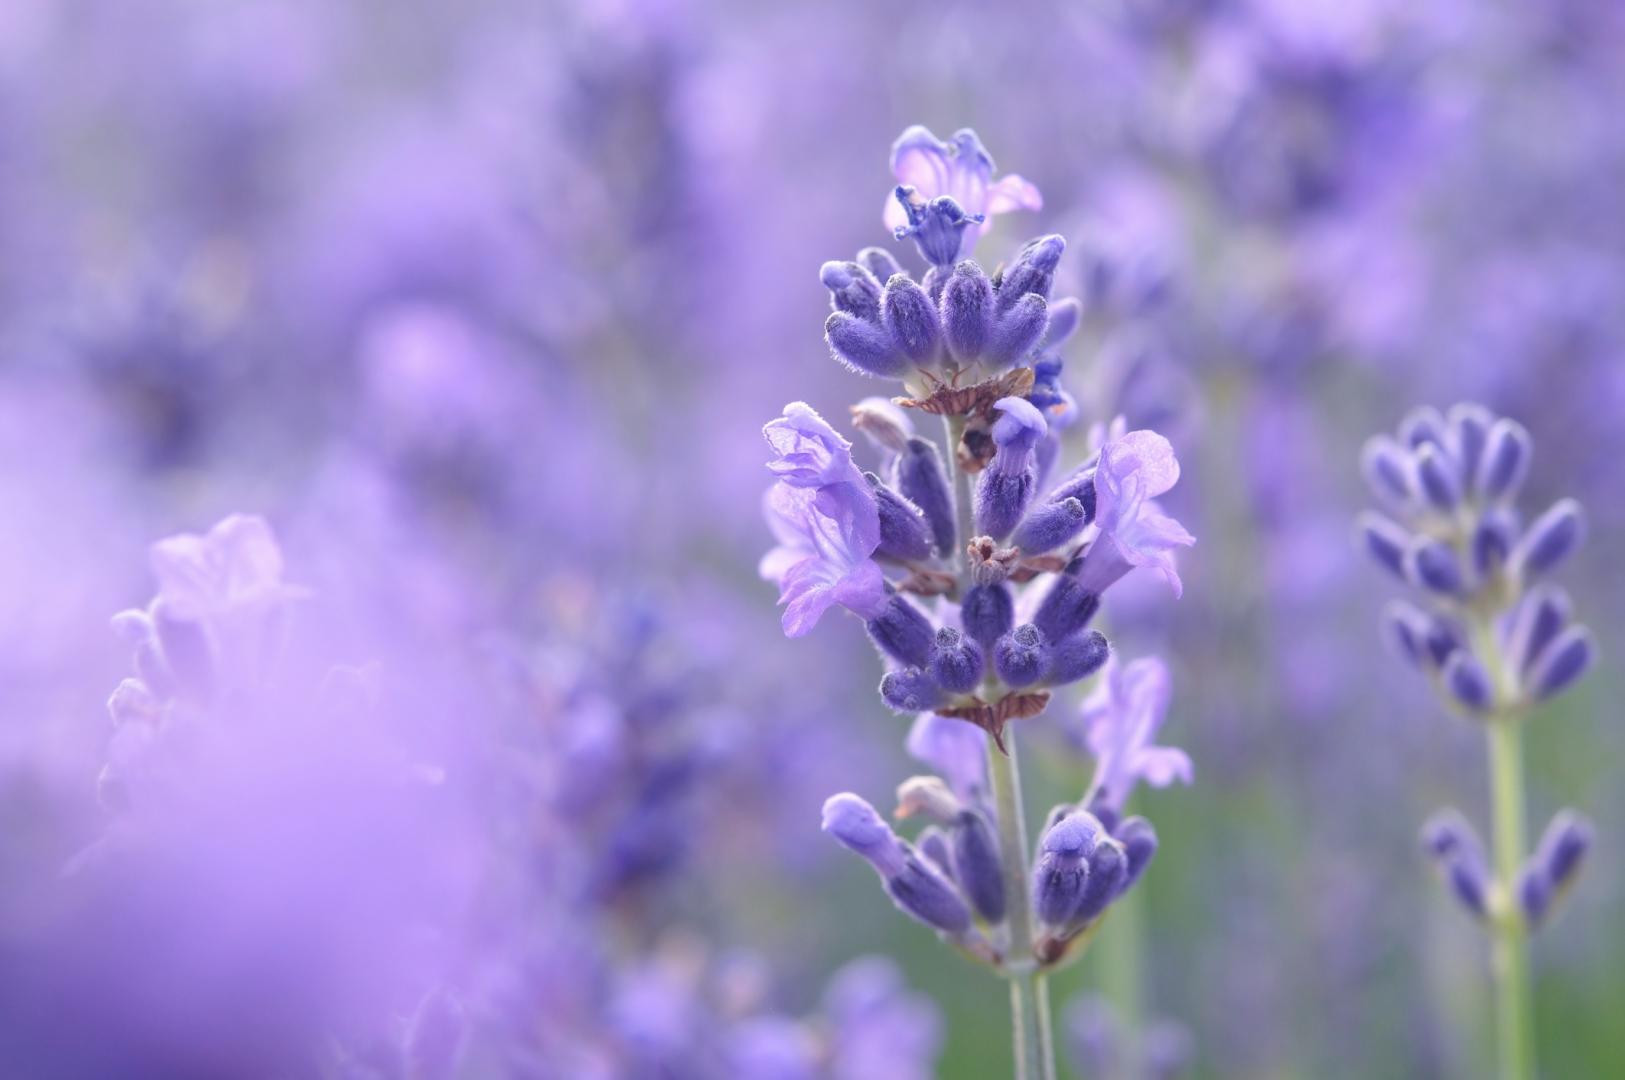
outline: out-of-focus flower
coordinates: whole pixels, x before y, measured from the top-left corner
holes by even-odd
[[[1185,751],[1154,744],[1165,717],[1171,694],[1168,667],[1159,657],[1144,657],[1124,664],[1115,654],[1102,669],[1099,683],[1084,702],[1075,720],[1067,723],[1066,731],[1080,750],[1086,748],[1096,761],[1096,771],[1086,805],[1120,811],[1141,779],[1153,787],[1165,787],[1177,780],[1188,785],[1193,779],[1193,766]]]

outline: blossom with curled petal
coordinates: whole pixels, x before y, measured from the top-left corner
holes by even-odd
[[[985,215],[985,221],[967,226],[960,256],[968,256],[976,237],[989,230],[993,216],[1017,210],[1039,210],[1042,206],[1042,196],[1034,184],[1013,173],[993,181],[994,162],[972,129],[961,129],[948,141],[940,140],[925,126],[914,125],[906,129],[892,145],[891,166],[898,183],[910,186],[926,201],[941,196],[951,197],[968,216]],[[906,210],[894,197],[888,196],[882,219],[891,231],[909,224]]]
[[[1166,665],[1157,657],[1146,657],[1124,664],[1113,654],[1103,670],[1099,684],[1083,704],[1075,722],[1068,725],[1068,735],[1076,745],[1081,743],[1097,761],[1088,804],[1120,811],[1139,779],[1161,789],[1176,780],[1190,785],[1194,768],[1184,750],[1154,745],[1154,740],[1163,722],[1170,699],[1170,678]]]
[[[1097,536],[1086,555],[1079,581],[1098,594],[1136,566],[1149,566],[1160,573],[1178,597],[1182,592],[1173,549],[1194,544],[1196,539],[1177,521],[1161,512],[1154,499],[1172,488],[1180,476],[1179,464],[1167,439],[1151,430],[1138,430],[1111,439],[1101,448],[1095,479]]]
[[[283,559],[268,523],[258,516],[233,514],[203,534],[182,533],[156,542],[149,551],[150,566],[159,584],[158,598],[174,617],[197,621],[230,611],[253,608],[282,599],[298,591],[282,584]]]
[[[810,631],[832,605],[839,604],[867,618],[877,615],[886,603],[885,580],[872,556],[879,544],[879,516],[875,495],[850,456],[851,445],[803,402],[788,404],[782,417],[764,426],[764,435],[776,455],[768,466],[779,478],[766,495],[763,512],[779,545],[765,555],[758,568],[763,578],[780,584],[780,603],[785,605],[782,623],[786,636],[799,637]]]
[[[852,445],[805,402],[793,402],[785,406],[782,416],[764,425],[763,434],[775,456],[768,464],[768,468],[781,482],[796,487],[817,487],[844,482],[865,486],[865,482],[851,455]]]

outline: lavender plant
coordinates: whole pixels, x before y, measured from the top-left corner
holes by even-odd
[[[1358,521],[1362,545],[1375,560],[1410,589],[1413,599],[1392,602],[1383,615],[1384,630],[1402,656],[1426,675],[1447,709],[1481,724],[1488,741],[1492,826],[1490,858],[1471,824],[1455,809],[1438,813],[1424,826],[1423,842],[1459,902],[1491,934],[1498,1005],[1498,1042],[1502,1076],[1515,1080],[1535,1075],[1535,1052],[1528,952],[1528,935],[1551,916],[1562,896],[1573,884],[1593,838],[1592,825],[1574,809],[1555,814],[1532,854],[1526,847],[1522,730],[1534,710],[1580,681],[1592,663],[1594,647],[1590,631],[1574,622],[1568,594],[1547,580],[1581,544],[1586,526],[1580,504],[1564,498],[1527,523],[1515,506],[1532,457],[1532,440],[1521,424],[1473,404],[1459,404],[1444,414],[1427,407],[1410,412],[1394,437],[1376,436],[1363,449],[1362,464],[1367,483],[1393,517],[1368,511]]]
[[[1034,847],[1029,840],[1013,722],[1043,713],[1055,690],[1095,675],[1111,655],[1105,636],[1088,627],[1109,587],[1139,566],[1155,570],[1180,594],[1174,550],[1195,540],[1154,501],[1176,484],[1180,468],[1168,441],[1153,431],[1102,428],[1088,457],[1071,468],[1058,467],[1062,433],[1079,411],[1060,383],[1059,347],[1081,322],[1080,302],[1050,297],[1065,240],[1052,234],[1029,241],[990,274],[968,254],[994,214],[1041,204],[1036,188],[1014,176],[994,181],[994,163],[973,132],[964,129],[946,143],[916,125],[893,144],[895,239],[911,238],[928,266],[918,281],[880,247],[821,267],[833,308],[824,328],[833,356],[857,373],[902,383],[900,397],[859,402],[852,417],[880,458],[877,472],[858,467],[851,443],[806,404],[794,402],[764,428],[776,481],[766,496],[766,515],[779,544],[762,562],[762,575],[780,585],[784,632],[800,637],[836,605],[861,618],[886,667],[878,693],[895,712],[916,715],[908,746],[939,775],[910,777],[898,790],[898,814],[931,822],[912,843],[898,836],[869,802],[852,793],[836,794],[824,806],[824,830],[872,864],[896,907],[1010,982],[1016,1076],[1035,1079],[1055,1075],[1045,974],[1081,953],[1114,901],[1134,885],[1157,848],[1151,823],[1120,812],[1135,780],[1164,781],[1181,767],[1148,743],[1155,724],[1133,726],[1122,712],[1095,746],[1100,768],[1087,796],[1050,811]],[[941,417],[942,442],[917,433],[914,418]]]

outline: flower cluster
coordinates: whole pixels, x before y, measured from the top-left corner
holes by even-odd
[[[765,428],[775,482],[766,496],[767,519],[779,545],[762,560],[761,574],[780,585],[786,634],[802,636],[835,606],[859,616],[887,669],[878,691],[890,709],[916,716],[907,745],[938,774],[912,777],[897,790],[897,815],[928,823],[912,842],[897,835],[870,803],[851,792],[825,802],[823,829],[873,865],[896,906],[966,952],[1008,973],[1058,964],[1138,878],[1156,849],[1156,833],[1142,817],[1122,817],[1123,802],[1138,777],[1160,784],[1190,772],[1183,754],[1149,745],[1166,701],[1166,673],[1152,660],[1116,667],[1087,711],[1085,742],[1098,761],[1095,783],[1081,802],[1056,808],[1030,852],[1018,802],[1000,778],[1013,770],[1007,724],[1042,713],[1055,689],[1088,678],[1110,664],[1108,640],[1089,626],[1107,589],[1137,567],[1152,569],[1180,594],[1174,551],[1195,540],[1156,503],[1179,479],[1179,465],[1169,441],[1151,430],[1128,431],[1121,420],[1097,428],[1086,456],[1072,467],[1061,466],[1062,436],[1079,412],[1061,384],[1060,347],[1081,323],[1082,304],[1051,296],[1065,241],[1055,234],[1031,240],[991,274],[967,255],[988,214],[1040,204],[1035,189],[1014,177],[992,183],[992,162],[972,132],[946,143],[911,127],[894,147],[896,238],[912,238],[928,267],[917,281],[889,252],[875,247],[821,268],[832,306],[825,335],[834,357],[856,372],[901,383],[898,397],[864,399],[851,413],[878,461],[871,470],[857,464],[853,444],[805,403],[793,403]],[[916,427],[930,416],[941,417],[947,438],[939,443]]]
[[[1579,503],[1563,498],[1528,522],[1516,506],[1533,455],[1530,435],[1519,423],[1472,404],[1459,404],[1444,414],[1426,407],[1409,413],[1394,436],[1374,436],[1366,445],[1361,460],[1368,485],[1392,516],[1368,511],[1359,521],[1361,543],[1374,560],[1407,586],[1415,599],[1391,602],[1383,614],[1384,631],[1404,658],[1430,678],[1445,703],[1495,729],[1517,730],[1531,709],[1573,686],[1589,670],[1595,650],[1589,630],[1573,621],[1571,600],[1549,577],[1580,547],[1586,527]],[[1531,928],[1548,916],[1554,897],[1571,884],[1591,840],[1591,826],[1573,810],[1560,812],[1512,881],[1503,866],[1496,881],[1477,837],[1462,815],[1449,810],[1435,817],[1424,831],[1424,843],[1464,906],[1479,918],[1514,918]]]

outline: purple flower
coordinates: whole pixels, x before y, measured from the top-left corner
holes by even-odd
[[[1147,657],[1122,665],[1114,654],[1105,665],[1100,683],[1083,704],[1075,725],[1068,730],[1074,741],[1083,743],[1096,760],[1096,771],[1086,805],[1120,811],[1141,778],[1154,787],[1166,787],[1176,779],[1188,785],[1194,775],[1191,761],[1182,749],[1154,745],[1153,741],[1163,722],[1170,698],[1170,681],[1167,667],[1159,658]]]
[[[993,181],[994,163],[972,129],[960,129],[949,142],[943,142],[924,126],[914,125],[905,130],[893,144],[891,160],[893,173],[900,184],[910,186],[926,201],[943,195],[952,198],[968,216],[985,215],[988,220],[966,227],[960,254],[968,257],[976,237],[989,230],[992,216],[1017,210],[1038,210],[1044,205],[1038,188],[1015,173]],[[907,212],[895,198],[888,196],[882,219],[889,230],[908,226]]]
[[[1158,571],[1178,597],[1183,592],[1172,549],[1193,544],[1196,539],[1178,522],[1164,514],[1153,499],[1174,487],[1181,471],[1169,441],[1152,430],[1138,430],[1112,438],[1101,449],[1095,479],[1097,537],[1090,546],[1080,578],[1097,595],[1135,567],[1148,566]]]
[[[879,517],[874,493],[851,458],[851,445],[809,407],[799,402],[787,406],[783,417],[764,426],[764,435],[777,456],[768,466],[780,479],[767,493],[763,512],[779,545],[764,556],[758,568],[763,578],[780,584],[780,603],[787,606],[781,623],[787,636],[798,638],[811,630],[831,605],[839,604],[868,619],[880,614],[886,600],[884,576],[872,557],[880,542]]]
[[[776,457],[767,466],[781,482],[797,488],[814,488],[843,482],[863,486],[865,482],[851,455],[851,443],[834,430],[816,411],[803,402],[793,402],[784,407],[783,416],[764,425],[763,434]]]
[[[151,568],[159,584],[158,598],[173,617],[196,621],[222,613],[256,608],[285,598],[296,591],[282,583],[283,559],[267,521],[257,516],[236,514],[229,516],[202,535],[185,533],[153,543],[149,555]]]

